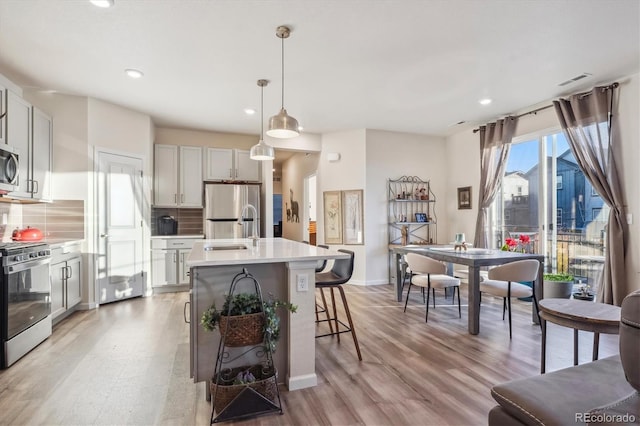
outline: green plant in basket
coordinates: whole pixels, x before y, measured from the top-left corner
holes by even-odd
[[[233,295],[225,295],[225,301],[221,310],[218,310],[215,303],[203,312],[200,323],[206,331],[212,331],[219,327],[222,316],[234,316],[249,315],[264,312],[264,319],[263,332],[264,340],[269,346],[272,352],[275,352],[277,342],[280,336],[280,320],[277,314],[277,309],[281,307],[293,313],[297,312],[297,306],[290,303],[274,299],[271,294],[269,299],[261,301],[257,293],[240,293]]]

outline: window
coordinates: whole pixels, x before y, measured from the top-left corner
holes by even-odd
[[[490,223],[492,235],[492,247],[499,248],[507,237],[515,233],[534,233],[532,250],[545,256],[545,272],[573,274],[594,287],[597,272],[581,270],[578,256],[600,256],[604,254],[609,208],[592,188],[578,164],[563,133],[544,132],[513,139],[502,182],[490,211]]]
[[[595,187],[590,185],[591,187],[591,196],[594,197],[599,197],[599,195],[596,190]]]
[[[563,210],[562,208],[558,208],[556,211],[556,219],[557,227],[560,228],[563,226]]]

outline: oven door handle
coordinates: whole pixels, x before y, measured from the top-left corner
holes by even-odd
[[[51,263],[51,259],[49,258],[42,259],[43,258],[35,260],[26,262],[14,265],[6,266],[4,268],[4,272],[7,274],[15,273],[27,270],[31,268]]]

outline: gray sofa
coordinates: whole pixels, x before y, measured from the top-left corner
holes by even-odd
[[[621,354],[592,362],[542,375],[513,381],[494,386],[490,392],[499,405],[490,410],[488,421],[490,426],[517,425],[565,425],[588,424],[640,424],[640,340],[640,289],[627,296],[622,303],[619,343]]]

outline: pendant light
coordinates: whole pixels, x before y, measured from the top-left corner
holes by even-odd
[[[260,138],[259,143],[251,147],[250,152],[250,158],[253,160],[264,161],[269,160],[273,160],[275,157],[275,152],[273,147],[264,142],[263,137],[263,95],[264,87],[268,84],[268,80],[262,79],[257,81],[257,85],[261,88],[261,127]]]
[[[269,128],[266,133],[271,137],[280,138],[291,138],[299,135],[298,122],[294,117],[288,115],[286,110],[284,108],[284,39],[290,37],[290,29],[285,26],[279,26],[276,32],[276,36],[281,39],[282,76],[282,100],[280,113],[270,118],[269,123]]]

